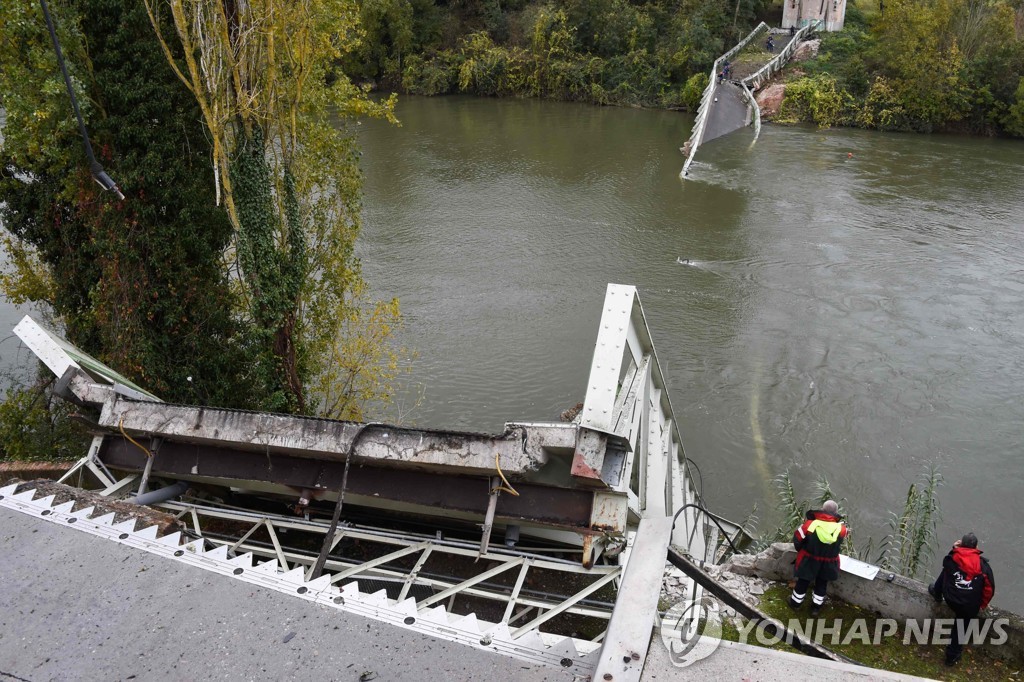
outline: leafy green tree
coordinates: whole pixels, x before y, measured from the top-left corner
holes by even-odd
[[[1020,137],[1024,137],[1024,77],[1021,77],[1015,95],[1015,102],[1010,106],[1004,122],[1007,131],[1011,134]]]
[[[104,193],[91,179],[68,98],[39,7],[33,0],[11,0],[0,5],[0,90],[6,112],[0,181],[0,214],[13,264],[2,280],[5,295],[16,302],[31,300],[52,310],[71,341],[167,400],[248,406],[251,399],[246,337],[232,316],[234,297],[221,261],[231,235],[230,223],[214,203],[209,144],[200,125],[197,105],[166,64],[143,7],[127,0],[67,0],[51,7],[97,155],[127,195],[123,203]]]
[[[403,59],[410,54],[414,46],[414,8],[410,0],[363,0],[360,7],[360,22],[363,33],[363,37],[351,63],[356,64],[362,73],[355,71],[353,75],[380,78],[389,83],[397,83],[403,68]]]
[[[923,4],[912,0],[890,0],[876,26],[877,36],[876,53],[891,81],[889,85],[906,114],[907,123],[915,129],[929,131],[944,123],[959,121],[966,115],[969,105],[969,85],[963,80],[964,57],[956,42],[950,35],[948,18],[940,6]]]
[[[381,116],[393,121],[394,98],[379,102],[370,99],[365,88],[356,87],[335,65],[359,46],[359,8],[353,0],[254,1],[240,7],[222,0],[146,0],[146,7],[169,63],[196,100],[214,149],[215,182],[234,230],[233,248],[245,319],[252,324],[257,340],[258,374],[267,409],[315,413],[320,405],[337,402],[307,394],[310,381],[329,371],[328,351],[342,334],[375,333],[374,315],[398,312],[394,303],[366,306],[358,294],[364,289],[353,245],[359,230],[361,179],[353,134],[336,124],[363,116]],[[364,367],[371,385],[388,376],[384,367]],[[168,9],[175,31],[163,31],[161,16]]]

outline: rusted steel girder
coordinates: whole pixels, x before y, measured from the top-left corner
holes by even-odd
[[[310,459],[274,453],[257,453],[216,446],[182,443],[164,440],[154,453],[152,474],[228,485],[232,482],[254,481],[314,491],[314,498],[336,493],[341,487],[344,461]],[[490,479],[477,477],[384,467],[359,461],[350,472],[346,489],[349,495],[373,499],[378,504],[389,501],[436,509],[436,515],[443,516],[447,510],[483,516],[489,501]],[[497,501],[496,518],[513,523],[532,523],[586,533],[591,531],[594,491],[518,482],[514,484],[519,496],[501,495]],[[100,447],[99,457],[107,467],[128,471],[140,471],[145,467],[146,454],[126,439],[108,436]],[[153,451],[151,439],[137,439],[143,447]],[[620,530],[604,527],[594,531]]]

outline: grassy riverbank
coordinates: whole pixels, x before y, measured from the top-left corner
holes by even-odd
[[[871,667],[933,679],[969,682],[976,680],[1018,680],[1019,672],[973,648],[966,646],[962,661],[955,667],[944,666],[944,647],[940,645],[928,646],[903,643],[903,637],[879,638],[880,644],[866,643],[858,636],[849,637],[855,621],[861,620],[866,624],[868,633],[874,633],[878,614],[830,597],[820,617],[830,623],[837,620],[842,622],[838,635],[826,637],[824,642],[818,632],[813,639],[834,651]],[[760,602],[760,608],[768,615],[785,622],[795,618],[802,621],[809,618],[807,609],[795,614],[786,603],[791,589],[782,584],[767,589]],[[727,621],[723,625],[723,640],[741,641],[740,630],[735,623]],[[786,644],[780,643],[767,648],[795,651]],[[760,644],[752,632],[746,639],[746,644]]]
[[[549,2],[480,0],[440,3],[433,0],[364,0],[360,12],[365,35],[362,45],[345,59],[345,71],[382,88],[426,95],[459,93],[503,97],[538,97],[603,104],[695,109],[714,60],[761,20],[779,26],[781,3],[759,0],[720,3],[656,0],[553,0]],[[825,36],[819,56],[788,76],[792,81],[782,120],[810,120],[822,126],[845,125],[890,130],[951,131],[1024,137],[1024,4],[1019,0],[885,0],[882,13],[875,0],[848,6],[846,30]]]
[[[1024,42],[1021,38],[1024,13],[1004,1],[977,7],[966,0],[951,0],[927,5],[906,0],[885,3],[885,13],[849,8],[844,31],[823,35],[817,57],[791,66],[782,77],[788,87],[776,122],[812,122],[822,127],[841,125],[872,129],[923,132],[941,131],[1024,137]]]

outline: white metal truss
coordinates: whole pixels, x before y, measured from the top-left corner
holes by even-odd
[[[667,388],[636,288],[632,286],[609,284],[592,361],[580,424],[584,428],[626,440],[630,448],[622,468],[623,474],[613,488],[628,494],[630,512],[641,518],[662,518],[687,505],[676,523],[671,544],[687,548],[692,556],[705,560],[713,560],[719,537],[699,508],[704,505],[689,468]]]
[[[15,333],[59,379],[68,369],[73,367],[84,371],[93,378],[113,386],[120,394],[160,402],[158,398],[125,377],[68,342],[27,315],[14,328]]]
[[[307,581],[307,567],[316,556],[288,549],[277,540],[279,531],[317,522],[192,506],[182,511],[182,516],[197,525],[201,516],[254,520],[253,529],[239,540],[186,537],[180,531],[159,538],[156,525],[137,529],[135,519],[116,523],[113,512],[92,519],[93,507],[73,511],[75,502],[55,503],[54,495],[36,498],[35,489],[17,493],[17,483],[0,489],[0,506],[85,532],[179,562],[330,607],[475,648],[484,649],[532,663],[551,666],[580,677],[592,676],[600,653],[603,634],[591,641],[541,632],[540,626],[564,612],[609,619],[610,611],[588,605],[583,601],[602,587],[621,578],[621,566],[597,566],[585,570],[578,563],[513,552],[491,552],[482,557],[496,566],[471,578],[456,581],[424,577],[417,573],[432,552],[476,557],[477,547],[435,539],[414,539],[401,534],[346,527],[338,531],[345,536],[392,544],[400,549],[376,560],[361,562],[332,559],[325,564],[328,571],[315,580]],[[592,575],[596,580],[573,595],[559,599],[526,595],[522,588],[530,569],[556,570]],[[461,615],[449,614],[448,605],[456,595],[504,601],[503,617],[496,623],[479,619],[475,614]],[[506,571],[518,571],[512,593],[496,591],[485,586],[487,580]],[[397,599],[390,598],[386,590],[364,591],[362,586],[379,587],[382,580],[401,581],[402,587]],[[420,555],[412,571],[400,571],[385,565],[400,556]],[[273,548],[253,544],[248,537],[261,526],[268,528]],[[429,586],[432,596],[416,598],[409,593],[412,585]]]

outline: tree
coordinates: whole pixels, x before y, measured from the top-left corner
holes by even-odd
[[[352,0],[302,0],[287,3],[265,0],[239,4],[226,0],[146,0],[146,7],[168,63],[197,101],[213,146],[213,165],[218,196],[222,198],[234,231],[232,262],[258,343],[258,376],[271,409],[307,412],[316,409],[307,402],[307,383],[323,374],[330,361],[329,351],[346,330],[358,335],[363,320],[365,333],[372,335],[374,318],[384,315],[397,322],[397,303],[366,307],[358,294],[364,289],[353,247],[359,229],[360,185],[356,146],[352,134],[335,126],[335,115],[347,120],[369,115],[393,120],[394,97],[377,103],[333,66],[359,45],[358,5]],[[166,7],[177,41],[169,42],[161,18]],[[367,367],[365,371],[382,379],[379,367]]]
[[[143,8],[129,0],[68,0],[51,8],[97,154],[128,196],[120,204],[91,180],[68,98],[38,4],[32,0],[13,0],[0,4],[0,87],[6,112],[0,181],[0,214],[13,267],[0,279],[5,295],[16,302],[32,300],[51,311],[71,341],[165,399],[243,407],[252,403],[247,337],[233,316],[234,297],[221,261],[231,235],[230,222],[215,205],[208,142],[200,125],[198,107],[168,68]]]
[[[1013,135],[1024,138],[1024,77],[1021,77],[1015,93],[1015,102],[1010,106],[1004,122],[1005,127],[1008,132]]]
[[[365,39],[361,41],[357,52],[358,58],[356,62],[365,66],[364,74],[370,77],[382,77],[390,82],[398,82],[403,66],[403,59],[413,49],[414,31],[414,8],[409,0],[363,0],[360,9],[360,25],[365,34]]]
[[[911,0],[891,0],[875,28],[878,36],[875,52],[889,80],[883,85],[893,92],[905,112],[909,126],[922,131],[930,131],[937,126],[961,120],[967,114],[969,106],[969,84],[963,79],[964,58],[950,29],[949,18],[941,6],[918,3]]]

